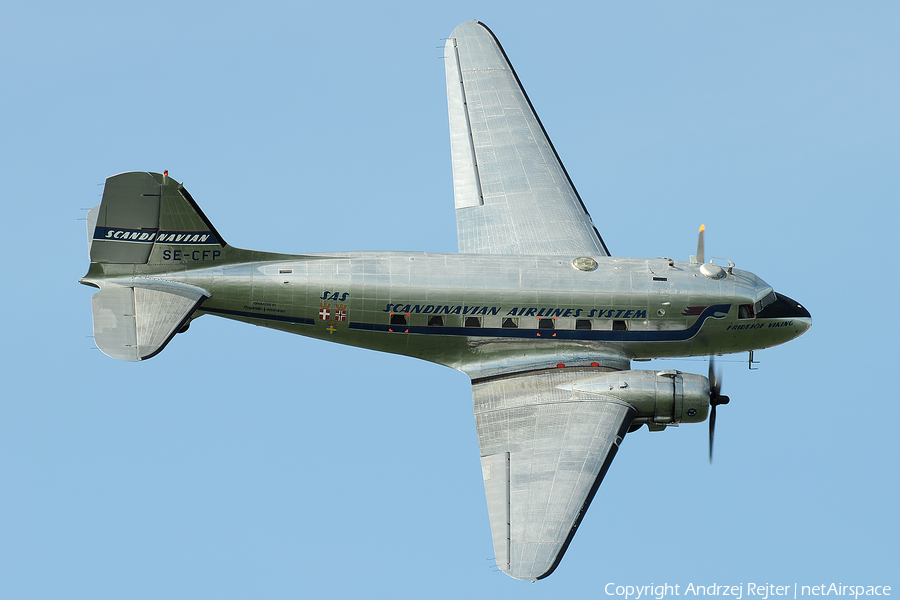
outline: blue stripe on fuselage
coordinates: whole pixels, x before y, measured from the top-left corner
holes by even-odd
[[[476,337],[534,339],[538,338],[553,339],[619,342],[685,341],[695,336],[707,318],[725,318],[731,307],[730,303],[707,307],[691,326],[683,330],[629,331],[594,330],[542,329],[487,328],[398,325],[353,322],[349,322],[349,328],[353,330],[383,332],[399,332],[413,334]],[[724,313],[718,317],[715,313]]]
[[[241,311],[207,307],[202,307],[199,311],[228,316],[242,317],[268,321],[277,321],[297,324],[314,325],[315,321],[309,318],[291,317],[266,313],[262,311],[258,312]]]

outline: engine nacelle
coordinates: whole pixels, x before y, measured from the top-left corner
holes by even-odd
[[[609,372],[570,383],[560,387],[584,393],[613,397],[632,405],[638,413],[634,422],[637,427],[646,422],[651,430],[660,430],[669,425],[703,422],[708,417],[710,396],[709,382],[706,377],[674,370],[658,371],[625,370]]]

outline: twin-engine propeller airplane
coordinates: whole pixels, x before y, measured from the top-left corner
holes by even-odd
[[[366,252],[290,255],[244,250],[227,245],[184,187],[165,173],[129,172],[107,178],[101,204],[90,212],[88,222],[91,265],[81,282],[100,289],[92,298],[95,343],[106,355],[129,362],[153,358],[196,317],[210,314],[329,341],[410,356],[451,367],[470,375],[486,496],[497,565],[511,577],[531,581],[551,575],[565,553],[625,434],[646,424],[651,431],[706,420],[711,407],[727,402],[710,367],[710,378],[679,372],[630,370],[630,360],[715,355],[761,349],[784,343],[804,333],[811,326],[810,312],[749,272],[703,260],[702,228],[698,254],[689,261],[611,257],[497,39],[484,24],[472,20],[457,27],[445,44],[445,59],[459,253]]]

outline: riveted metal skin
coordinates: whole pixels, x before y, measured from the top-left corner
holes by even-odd
[[[94,264],[84,282],[126,285],[137,276],[189,284],[210,294],[195,315],[210,314],[329,341],[410,356],[456,368],[475,377],[488,376],[491,369],[513,370],[523,347],[530,351],[522,366],[533,365],[534,353],[546,357],[548,366],[561,362],[590,364],[591,360],[627,360],[731,353],[771,347],[790,340],[808,330],[809,317],[768,315],[766,319],[738,319],[738,305],[752,304],[772,288],[751,273],[735,269],[733,275],[715,281],[699,274],[699,265],[675,261],[673,267],[665,260],[597,257],[597,268],[588,272],[571,269],[572,258],[531,256],[410,253],[335,253],[326,255],[278,256],[226,247],[215,261],[192,260],[202,252],[175,245],[156,245],[147,265]],[[400,331],[390,326],[391,313],[404,313],[409,326]],[[321,313],[323,306],[330,312],[343,305],[346,319],[338,321]],[[503,317],[517,318],[517,329],[502,329]],[[541,318],[553,319],[553,330],[539,329]],[[466,316],[478,316],[480,327],[466,327]],[[576,329],[577,320],[590,321],[590,330]],[[432,316],[442,316],[443,326],[428,325]],[[180,260],[153,260],[165,253]],[[654,281],[655,273],[665,273],[666,282]],[[624,322],[625,330],[615,330],[615,321]],[[213,266],[209,262],[231,263]]]
[[[101,204],[87,215],[91,266],[80,282],[99,289],[92,298],[95,341],[104,353],[120,360],[141,361],[155,356],[196,317],[211,315],[332,342],[413,357],[454,368],[471,376],[474,414],[497,567],[512,577],[532,581],[548,577],[559,565],[627,432],[645,424],[654,431],[707,419],[711,394],[708,378],[679,372],[630,370],[632,360],[711,355],[757,350],[786,342],[804,333],[811,325],[810,313],[750,272],[703,262],[702,236],[696,261],[611,257],[497,38],[483,24],[471,20],[456,27],[444,47],[459,254],[412,252],[348,252],[290,255],[239,249],[227,244],[182,185],[164,173],[130,172],[108,178]]]
[[[581,256],[559,256],[358,252],[303,255],[287,255],[237,249],[220,242],[218,234],[195,218],[181,230],[158,229],[152,241],[137,230],[97,225],[91,237],[95,245],[99,235],[139,238],[108,243],[81,282],[101,289],[93,298],[95,340],[102,351],[115,358],[133,361],[153,357],[195,317],[213,315],[328,341],[414,357],[460,370],[471,376],[484,472],[509,474],[484,480],[499,567],[512,577],[533,581],[548,576],[559,563],[626,432],[644,424],[657,431],[678,423],[704,421],[708,410],[706,377],[685,374],[669,375],[629,370],[630,360],[662,357],[701,356],[766,348],[789,341],[810,328],[809,312],[791,299],[775,300],[753,318],[742,318],[739,307],[771,297],[771,287],[750,272],[735,269],[718,280],[703,275],[700,264],[662,259],[591,257],[596,264],[589,272],[572,267]],[[190,198],[180,184],[167,177],[159,197],[171,201]],[[481,410],[487,397],[522,400],[520,405]],[[126,247],[128,257],[146,256],[146,263],[116,263],[115,244]],[[545,504],[523,504],[522,493],[545,494]],[[558,460],[577,455],[578,472],[568,472]],[[505,440],[506,451],[485,441],[494,433]],[[534,527],[548,519],[557,524],[551,529]],[[565,388],[551,384],[560,375]],[[137,254],[127,244],[142,245]]]

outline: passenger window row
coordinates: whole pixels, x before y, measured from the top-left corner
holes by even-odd
[[[506,329],[534,329],[534,327],[527,326],[522,323],[523,319],[516,317],[504,317],[501,321],[501,328]],[[408,327],[409,315],[402,313],[391,313],[390,318],[390,326]],[[556,318],[538,318],[537,329],[549,330],[559,329]],[[481,328],[484,324],[481,316],[465,316],[463,326],[467,328]],[[427,327],[446,327],[445,319],[442,315],[430,315],[427,319]],[[592,319],[574,319],[574,330],[593,330]],[[612,325],[612,331],[624,331],[628,329],[626,320],[613,320]]]

